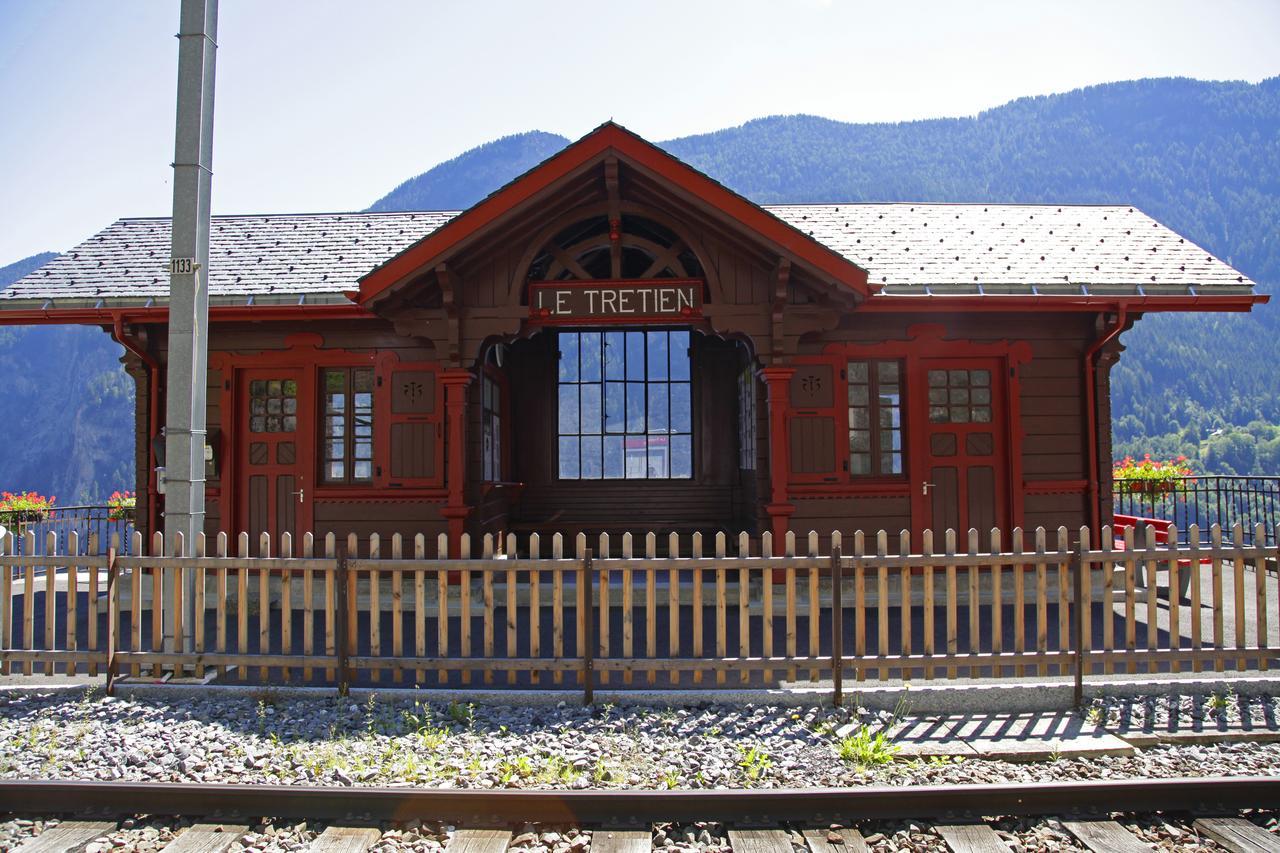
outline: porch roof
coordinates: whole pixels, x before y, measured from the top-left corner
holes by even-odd
[[[870,283],[881,288],[869,302],[896,297],[998,296],[1143,297],[1157,308],[1160,297],[1248,296],[1254,293],[1254,281],[1134,207],[1122,205],[1076,205],[851,203],[762,206],[769,212],[868,271]],[[209,287],[212,305],[278,305],[351,304],[345,294],[358,289],[358,279],[459,215],[457,211],[219,216],[213,217]],[[168,297],[169,218],[128,218],[119,221],[0,292],[0,311],[163,306]]]

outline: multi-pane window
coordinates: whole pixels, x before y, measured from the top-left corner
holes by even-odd
[[[756,384],[753,369],[748,365],[738,374],[739,468],[743,470],[754,470],[756,466]]]
[[[847,362],[849,445],[849,472],[855,476],[894,476],[903,474],[901,364],[894,360],[862,360]]]
[[[991,375],[990,370],[936,369],[928,371],[929,419],[932,423],[988,423],[992,420]]]
[[[374,381],[372,368],[325,368],[321,376],[322,398],[321,474],[322,482],[334,484],[371,482],[373,478],[373,397]]]
[[[254,380],[250,382],[250,433],[293,433],[297,427],[297,382],[289,379],[283,380]]]
[[[482,414],[482,458],[483,480],[490,482],[497,482],[503,480],[502,455],[502,387],[485,371],[481,378]]]
[[[561,479],[690,478],[693,472],[690,332],[681,330],[603,331],[562,332],[558,333],[558,468]]]

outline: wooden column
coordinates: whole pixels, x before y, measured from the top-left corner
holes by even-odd
[[[459,557],[460,538],[472,507],[467,504],[465,488],[467,479],[466,444],[467,390],[474,377],[470,371],[459,368],[451,368],[442,372],[439,376],[446,389],[447,461],[446,482],[448,493],[447,505],[442,509],[442,515],[448,520],[450,547],[450,556]]]
[[[795,507],[788,502],[787,486],[790,478],[789,463],[788,423],[790,415],[790,381],[795,372],[793,367],[766,367],[759,371],[760,378],[766,383],[769,424],[770,500],[765,508],[770,518],[771,529],[775,542],[782,541],[788,529],[790,517],[795,513]]]

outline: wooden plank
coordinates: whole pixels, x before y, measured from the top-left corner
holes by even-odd
[[[1041,560],[1036,563],[1036,627],[1037,651],[1042,654],[1047,651],[1047,565]],[[1043,527],[1037,527],[1035,534],[1035,550],[1038,557],[1043,558],[1046,552],[1046,534]],[[1038,674],[1043,677],[1048,675],[1048,663],[1040,663]]]
[[[1200,532],[1198,524],[1192,524],[1189,528],[1188,536],[1190,547],[1190,580],[1189,584],[1191,596],[1191,642],[1192,648],[1198,651],[1203,647],[1202,626],[1202,616],[1201,569],[1199,550],[1200,546]],[[1194,661],[1193,666],[1193,671],[1198,673],[1202,671],[1202,665],[1201,661]]]
[[[1245,599],[1244,588],[1244,561],[1237,557],[1232,560],[1232,569],[1234,601],[1235,648],[1241,648],[1246,646],[1246,622],[1244,604]],[[1238,548],[1243,548],[1243,525],[1237,521],[1232,531],[1234,545]],[[1243,670],[1246,665],[1246,659],[1242,657],[1236,660],[1236,670]]]
[[[866,569],[861,559],[865,553],[865,533],[859,529],[854,535],[854,555],[855,559],[854,584],[855,593],[854,612],[854,652],[857,659],[856,668],[856,678],[859,682],[865,679],[865,670],[862,659],[866,656],[865,578]]]
[[[196,652],[206,652],[205,624],[206,620],[206,570],[198,564],[194,570],[194,588],[193,617],[194,623],[192,627],[193,647]],[[195,553],[198,558],[205,558],[207,549],[206,535],[202,532],[197,535]],[[197,664],[194,673],[196,678],[204,678],[204,666]]]
[[[78,565],[69,559],[67,567],[67,576],[65,600],[66,620],[66,642],[65,649],[69,651],[77,650],[78,646],[76,629],[77,623],[77,587]],[[76,556],[80,556],[79,535],[76,531],[69,533],[67,554]],[[74,675],[76,671],[75,662],[69,662],[66,668],[67,675]]]
[[[517,645],[517,621],[518,599],[517,572],[512,569],[507,571],[505,576],[506,598],[505,614],[506,618],[506,654],[510,657],[515,657]],[[509,548],[504,549],[503,554],[509,557],[515,557],[515,540],[512,534]],[[507,676],[507,685],[514,685],[516,681],[516,675],[515,671],[508,671]]]
[[[1213,640],[1214,648],[1221,649],[1225,647],[1223,613],[1224,609],[1223,568],[1222,559],[1215,553],[1211,563],[1213,606],[1212,610],[1213,628]],[[1211,545],[1215,552],[1221,547],[1222,539],[1221,525],[1215,523],[1211,528]],[[1224,671],[1224,662],[1218,661],[1215,666],[1215,671],[1220,672]]]
[[[493,658],[495,646],[494,633],[495,629],[494,596],[493,572],[484,572],[482,578],[482,633],[483,655],[487,658]],[[493,538],[491,534],[485,534],[482,543],[482,557],[487,560],[491,560],[493,556]],[[484,684],[493,684],[493,671],[486,669],[483,674]]]
[[[1109,558],[1099,564],[1103,574],[1102,603],[1101,613],[1103,632],[1103,650],[1110,651],[1115,649],[1114,622],[1115,592],[1114,585],[1114,575],[1115,563]],[[1098,545],[1109,552],[1114,546],[1114,535],[1111,526],[1107,525],[1102,528],[1101,540]],[[1104,674],[1113,674],[1113,664],[1109,661],[1104,664]]]
[[[657,611],[656,596],[656,567],[653,563],[656,557],[656,535],[651,531],[646,534],[646,557],[648,561],[645,566],[646,616],[646,656],[652,659],[657,657],[657,628],[656,615]],[[656,684],[656,672],[651,670],[647,676],[648,685]]]
[[[990,826],[983,824],[935,824],[934,828],[954,853],[1009,853],[1010,849]]]
[[[726,584],[726,571],[722,564],[717,564],[715,581],[716,589],[715,613],[716,619],[716,656],[722,659],[727,656],[727,607]],[[723,559],[726,555],[726,538],[724,532],[717,532],[715,542],[716,557]],[[723,670],[716,672],[716,684],[721,685],[725,684],[726,678]]]
[[[889,655],[889,575],[887,566],[882,566],[878,569],[877,588],[878,601],[877,606],[877,655],[884,656]],[[877,533],[877,555],[883,557],[887,555],[887,532],[882,530]],[[879,670],[879,678],[883,681],[889,678],[889,669],[882,666]]]
[[[29,651],[34,650],[34,609],[35,567],[27,564],[24,568],[23,604],[23,643],[24,649]],[[26,531],[25,536],[26,553],[35,553],[35,540],[33,531]],[[23,663],[23,676],[32,676],[33,671],[33,663],[29,660]]]
[[[765,570],[762,574],[762,595],[761,599],[762,627],[762,656],[772,658],[774,651],[773,622],[773,570]],[[772,556],[772,533],[767,531],[762,536],[762,543],[761,556],[766,557]],[[763,677],[767,683],[772,680],[773,674],[771,670],[764,670]]]
[[[426,657],[426,596],[425,573],[422,569],[414,570],[414,609],[413,613],[415,654],[419,657]],[[417,533],[414,540],[415,559],[425,559],[425,536],[421,533]],[[422,685],[425,680],[425,672],[418,669],[415,673],[415,684]]]
[[[1243,818],[1202,818],[1194,821],[1193,828],[1233,853],[1280,853],[1280,838]]]
[[[1169,591],[1168,596],[1170,649],[1177,651],[1181,645],[1181,624],[1179,559],[1174,555],[1168,561]],[[1176,525],[1172,525],[1169,530],[1168,539],[1171,548],[1176,548],[1179,538],[1179,533]],[[1180,662],[1175,659],[1170,662],[1170,672],[1176,673],[1181,671]]]
[[[998,654],[1003,652],[1003,601],[1002,584],[1003,568],[998,565],[991,565],[992,598],[991,613],[992,637],[992,652]],[[990,531],[990,541],[989,552],[994,553],[1002,552],[1001,533],[996,527]],[[996,677],[1003,677],[1004,671],[1000,668],[994,668],[992,674]]]
[[[598,583],[596,587],[598,594],[599,619],[596,639],[600,658],[610,658],[611,650],[611,574],[607,568],[599,568],[598,573]],[[602,533],[598,540],[599,546],[595,556],[606,559],[611,556],[609,533]],[[602,671],[599,675],[601,685],[609,684],[609,674]],[[580,636],[585,636],[585,622],[579,622]],[[590,610],[590,604],[585,607]]]
[[[312,656],[315,652],[314,609],[314,572],[310,569],[303,569],[302,582],[303,608],[303,651],[305,656]],[[314,535],[308,531],[303,538],[303,557],[309,559],[314,557]],[[302,675],[304,681],[310,681],[313,676],[313,667],[304,667]]]
[[[910,656],[912,649],[912,630],[913,620],[912,613],[913,609],[911,596],[912,586],[912,570],[908,568],[901,568],[900,573],[900,602],[899,609],[901,654]],[[910,532],[904,529],[900,532],[898,550],[899,555],[906,555],[910,553]],[[899,674],[899,678],[904,681],[909,681],[912,675],[910,670],[902,669]]]
[[[505,830],[489,829],[458,829],[453,834],[446,849],[446,853],[505,853],[511,838],[511,833]]]
[[[1254,561],[1256,608],[1256,627],[1255,646],[1262,648],[1267,648],[1269,644],[1268,636],[1267,575],[1267,561],[1263,556],[1257,556]],[[1264,525],[1256,524],[1254,534],[1254,542],[1266,542],[1266,531]],[[1259,660],[1259,667],[1265,672],[1268,668],[1268,659],[1264,657]]]
[[[403,620],[403,571],[397,567],[391,572],[392,624],[392,654],[396,657],[403,656],[404,643]],[[403,560],[403,536],[397,532],[392,538],[392,560],[397,561]],[[397,683],[403,683],[403,671],[397,668],[393,672],[393,681]]]
[[[692,572],[693,581],[692,598],[693,640],[693,656],[700,659],[704,652],[703,595],[703,573],[701,568],[694,568]],[[703,555],[703,541],[701,533],[695,533],[692,542],[692,559],[701,559]],[[701,683],[702,676],[700,671],[694,673],[693,678],[695,684]]]
[[[1135,535],[1133,527],[1126,527],[1124,534],[1124,547],[1126,554],[1124,573],[1125,573],[1125,649],[1131,652],[1136,649],[1136,583],[1137,565],[1136,561],[1132,556],[1135,544],[1134,539]],[[1129,674],[1136,674],[1136,665],[1131,661],[1127,669]]]
[[[1145,635],[1148,652],[1158,650],[1158,584],[1157,580],[1158,568],[1158,561],[1154,559],[1149,559],[1145,561],[1146,581],[1145,595],[1146,611],[1146,624]],[[1154,527],[1148,524],[1145,529],[1146,535],[1145,546],[1148,551],[1154,551],[1156,544]],[[1152,673],[1156,671],[1154,665],[1148,665],[1147,673]]]
[[[14,567],[0,560],[0,650],[12,649],[13,645],[14,626],[12,617],[13,605],[12,579]],[[12,554],[14,547],[13,533],[6,533],[0,541],[0,553]],[[11,675],[11,665],[6,662],[0,665],[0,675]]]
[[[240,566],[237,570],[237,652],[242,655],[248,654],[248,623],[249,611],[248,588],[248,569]],[[238,553],[241,558],[247,558],[249,554],[249,541],[247,533],[243,532],[238,536]],[[241,666],[238,670],[238,677],[244,679],[247,675],[247,667]],[[138,575],[138,570],[134,569],[134,574]],[[136,644],[132,650],[138,651]]]
[[[534,569],[528,572],[529,584],[529,633],[530,656],[536,658],[540,656],[541,614],[541,570]],[[530,556],[537,554],[539,549],[537,534],[533,534],[530,539]],[[540,674],[536,670],[531,673],[531,684],[540,684]],[[514,553],[514,535],[511,540],[513,544],[511,549]]]
[[[169,853],[222,853],[243,836],[248,830],[248,826],[206,823],[193,825],[182,832],[172,841],[165,845],[163,849]]]
[[[281,654],[290,656],[293,652],[292,617],[293,606],[292,601],[292,591],[293,581],[292,572],[287,563],[280,573],[280,590]],[[280,554],[282,558],[289,559],[293,558],[293,538],[291,532],[287,531],[281,535],[281,545]],[[282,679],[286,682],[290,680],[290,669],[285,667],[282,671]]]
[[[680,571],[672,567],[669,571],[668,582],[668,658],[680,657],[680,628],[681,616],[680,593]],[[668,557],[678,560],[680,551],[679,534],[673,531],[668,536]],[[673,669],[669,677],[671,686],[678,686],[680,678],[679,673]]]
[[[744,567],[739,569],[739,637],[740,657],[745,658],[750,657],[750,570]],[[746,558],[750,556],[750,544],[749,535],[744,531],[739,534],[739,557]],[[748,683],[750,676],[750,672],[744,668],[740,674],[740,682],[744,684]]]
[[[788,835],[786,831],[778,829],[740,830],[730,829],[728,833],[731,847],[734,853],[793,853],[793,849]]]
[[[946,565],[945,569],[946,587],[946,634],[947,654],[954,657],[958,652],[957,624],[958,592],[957,584],[956,533],[955,529],[946,529],[945,534],[945,543]],[[947,678],[952,679],[957,678],[957,668],[953,665],[947,667]]]
[[[98,603],[99,585],[99,568],[95,566],[89,568],[88,576],[87,625],[87,639],[88,649],[97,650],[98,646],[98,623],[99,607]],[[97,554],[99,549],[99,537],[97,533],[91,533],[89,540],[89,554]],[[99,674],[96,664],[90,664],[88,668],[88,676],[95,677]],[[0,595],[0,600],[7,609],[10,605],[8,598]],[[7,569],[0,564],[0,572],[8,573]]]
[[[460,579],[460,652],[462,657],[467,658],[471,656],[472,649],[471,628],[472,605],[471,588],[471,572],[463,569]],[[464,533],[460,535],[459,553],[462,558],[469,558],[471,553],[470,538],[469,534]],[[461,678],[462,684],[469,684],[471,679],[469,670],[462,670]]]
[[[976,528],[970,528],[967,535],[967,543],[968,565],[967,569],[968,595],[969,635],[968,650],[970,654],[976,654],[980,649],[980,594],[979,567],[974,556],[981,551]],[[967,674],[972,678],[979,674],[971,669]]]
[[[603,828],[593,831],[590,850],[594,853],[650,853],[652,846],[652,837],[650,831],[628,831]]]
[[[934,572],[932,565],[926,565],[923,569],[923,647],[922,652],[926,660],[933,657],[935,650],[935,625],[934,612],[935,604],[933,576]],[[933,546],[933,530],[925,529],[922,534],[922,556],[932,556]],[[932,679],[934,675],[934,666],[929,662],[924,669],[926,679]]]
[[[1064,827],[1090,850],[1100,853],[1150,853],[1152,848],[1141,841],[1117,822],[1110,820],[1062,820]]]
[[[553,655],[558,658],[564,657],[564,597],[563,572],[557,569],[553,572],[552,579],[553,610],[552,617],[552,629]],[[563,559],[561,539],[557,538],[554,542],[555,551],[552,556],[553,560]],[[558,671],[553,674],[553,683],[558,685],[563,682],[563,674]],[[540,542],[540,538],[534,538],[535,545]]]
[[[849,828],[836,830],[820,829],[805,829],[803,834],[811,853],[869,853],[870,849],[862,835],[858,830]],[[833,842],[831,835],[839,837],[842,843]]]
[[[1057,564],[1056,574],[1058,582],[1057,599],[1058,631],[1057,647],[1061,650],[1067,650],[1071,648],[1072,633],[1071,629],[1070,604],[1072,587],[1071,574],[1071,564],[1066,558]],[[1060,526],[1058,532],[1057,553],[1066,555],[1070,552],[1070,547],[1067,528]],[[1059,674],[1066,675],[1065,670],[1059,669]]]
[[[334,572],[325,572],[324,608],[325,612],[325,654],[330,657],[335,657],[337,653],[336,623],[337,619],[336,584],[337,579]],[[337,550],[335,533],[330,532],[325,535],[325,553],[327,558],[332,559],[336,558]],[[331,680],[335,679],[337,674],[335,668],[328,668],[326,672],[326,677]]]
[[[1025,572],[1026,566],[1016,562],[1013,567],[1014,587],[1014,654],[1021,654],[1025,652],[1026,630],[1025,620],[1026,616],[1025,593],[1026,576]],[[1016,526],[1012,533],[1011,549],[1014,554],[1021,554],[1023,547],[1023,529]],[[1020,677],[1025,676],[1025,670],[1022,664],[1017,664],[1014,669],[1015,676]]]
[[[375,844],[381,836],[380,829],[369,827],[352,827],[330,826],[313,841],[309,849],[309,853],[363,853]]]
[[[265,570],[258,570],[259,647],[258,652],[263,655],[270,653],[270,572]],[[269,557],[271,548],[270,535],[265,532],[260,534],[259,551],[259,557]],[[259,678],[265,682],[269,676],[269,667],[263,665],[259,670]]]
[[[622,627],[623,657],[629,660],[634,657],[634,581],[633,570],[629,564],[622,570]],[[628,532],[623,534],[622,545],[622,559],[627,560],[634,559],[632,533]],[[623,674],[624,683],[629,685],[634,681],[630,669]]]
[[[115,822],[93,821],[65,821],[18,846],[12,853],[69,853],[79,850],[92,841],[115,830],[117,826]]]
[[[809,657],[818,657],[820,653],[820,636],[821,614],[819,573],[818,568],[810,567],[808,571],[808,587],[809,597],[808,606],[809,648],[808,653]],[[819,548],[816,534],[811,532],[809,553],[811,557],[817,558]],[[810,669],[809,674],[810,681],[817,681],[820,674],[818,669]],[[795,676],[793,669],[788,676],[794,680]],[[832,537],[834,541],[838,535],[833,531]]]
[[[448,572],[441,570],[436,573],[437,597],[436,607],[437,625],[437,655],[443,658],[449,657],[449,626]],[[439,557],[444,558],[448,556],[448,538],[446,533],[440,533],[437,539],[437,553]],[[447,683],[448,675],[448,670],[442,668],[437,671],[437,679],[439,684],[443,685]]]
[[[370,657],[381,657],[381,620],[380,591],[381,571],[375,567],[368,570],[369,596],[369,629]],[[370,535],[369,560],[381,560],[381,538],[377,532]],[[371,681],[376,682],[380,681],[380,670],[373,670],[370,674]],[[353,576],[357,577],[358,585],[358,572],[352,572]],[[348,624],[356,625],[354,621]]]

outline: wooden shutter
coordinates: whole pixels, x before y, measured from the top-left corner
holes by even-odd
[[[796,364],[796,371],[790,381],[789,391],[791,410],[789,429],[790,470],[792,482],[835,482],[840,479],[837,448],[837,367],[830,361]]]
[[[379,357],[377,365],[377,406],[375,431],[378,439],[375,445],[376,481],[380,486],[388,488],[424,488],[443,487],[444,481],[443,413],[444,407],[443,388],[438,378],[439,365],[432,362],[400,362],[394,354]]]

